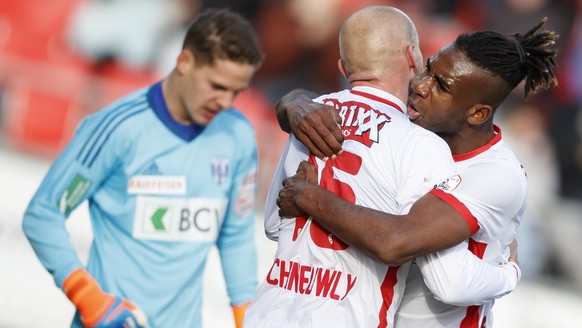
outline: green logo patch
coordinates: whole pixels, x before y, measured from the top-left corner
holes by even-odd
[[[61,212],[68,216],[80,203],[84,198],[91,186],[92,182],[84,176],[77,174],[73,179],[61,196],[58,201],[58,206]]]
[[[151,217],[151,221],[156,231],[165,231],[166,229],[162,221],[164,216],[168,210],[168,208],[165,208],[161,207],[163,208],[158,208]]]

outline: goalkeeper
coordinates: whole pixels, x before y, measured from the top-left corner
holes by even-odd
[[[254,231],[257,154],[255,135],[250,123],[232,104],[234,96],[247,87],[263,58],[253,30],[242,17],[227,10],[208,10],[196,17],[188,30],[174,69],[165,79],[128,95],[84,119],[71,142],[55,161],[31,201],[24,215],[23,229],[39,259],[77,309],[72,327],[201,327],[202,278],[208,252],[215,244],[219,251],[227,289],[237,326],[241,325],[245,308],[254,295],[257,286],[256,255]],[[70,213],[84,200],[88,201],[94,237],[86,267],[81,263],[72,245],[64,223]]]

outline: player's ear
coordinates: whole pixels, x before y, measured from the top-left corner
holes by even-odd
[[[344,61],[340,58],[338,61],[338,68],[340,72],[344,77],[344,78],[348,79],[345,67]]]
[[[195,65],[195,59],[193,54],[190,50],[186,49],[182,49],[182,50],[178,56],[176,62],[176,69],[180,74],[184,74],[194,67]]]
[[[422,55],[418,49],[417,50],[414,44],[409,44],[406,50],[406,54],[407,60],[409,67],[415,74],[419,73],[422,66],[423,58],[422,60]]]
[[[483,104],[476,104],[469,109],[467,122],[471,125],[480,125],[486,122],[490,119],[493,114],[493,110],[491,106]]]

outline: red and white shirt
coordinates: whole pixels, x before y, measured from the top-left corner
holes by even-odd
[[[345,138],[342,155],[333,160],[323,161],[309,155],[305,147],[291,135],[276,169],[267,201],[265,216],[265,229],[268,237],[279,242],[273,264],[245,315],[244,327],[393,327],[395,312],[400,303],[410,263],[400,266],[387,266],[333,236],[309,217],[298,217],[294,219],[280,219],[275,201],[283,178],[294,175],[300,161],[309,159],[317,167],[320,185],[353,203],[394,214],[406,214],[414,202],[441,181],[456,174],[450,150],[446,143],[436,135],[410,122],[406,115],[404,103],[392,95],[371,87],[353,87],[355,88],[323,96],[315,100],[334,106],[342,118],[341,128]]]
[[[495,299],[514,289],[521,274],[518,267],[511,263],[506,263],[509,255],[508,246],[514,238],[526,206],[527,192],[527,180],[524,168],[502,139],[500,129],[495,127],[496,135],[489,143],[469,153],[454,156],[458,175],[448,179],[431,192],[458,210],[469,224],[473,234],[471,239],[453,248],[427,255],[416,259],[418,266],[413,265],[408,278],[404,299],[397,315],[396,326],[405,328],[440,327],[452,327],[471,328],[492,327],[493,321],[491,310]],[[462,266],[463,258],[458,256],[460,249],[469,249],[476,257],[485,261],[473,266]],[[483,275],[485,262],[493,264],[506,271],[491,271]]]

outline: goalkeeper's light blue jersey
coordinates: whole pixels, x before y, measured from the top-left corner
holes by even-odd
[[[135,303],[147,314],[150,327],[200,327],[203,271],[209,250],[216,244],[219,250],[228,293],[232,304],[241,304],[253,298],[257,286],[256,255],[254,231],[257,154],[255,135],[250,123],[237,109],[231,108],[220,113],[205,127],[180,125],[171,118],[162,96],[161,83],[134,92],[84,119],[70,144],[54,162],[25,213],[23,228],[35,251],[60,288],[70,272],[83,266],[75,252],[65,227],[65,219],[83,200],[88,200],[94,238],[86,268],[100,284],[105,292],[126,298]]]

